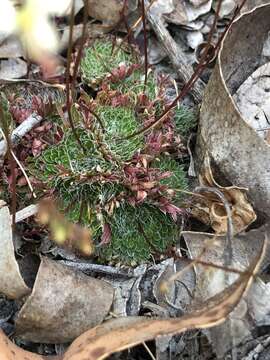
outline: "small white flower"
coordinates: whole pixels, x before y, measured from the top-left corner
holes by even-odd
[[[72,4],[72,0],[25,0],[24,5],[15,8],[15,7],[10,0],[0,0],[0,33],[7,35],[16,34],[20,39],[28,56],[32,59],[40,63],[44,62],[44,58],[56,54],[58,47],[58,38],[56,29],[50,20],[50,16],[55,15],[59,16],[68,13]]]

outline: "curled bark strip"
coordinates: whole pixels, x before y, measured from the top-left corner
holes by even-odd
[[[239,88],[256,69],[267,61],[261,56],[265,40],[270,29],[270,24],[268,20],[270,15],[270,6],[266,5],[257,8],[249,13],[244,14],[233,23],[223,40],[214,71],[206,88],[200,114],[200,120],[196,150],[199,172],[206,156],[210,156],[218,171],[231,183],[249,188],[249,197],[262,220],[269,220],[270,194],[270,183],[269,179],[270,165],[270,145],[256,133],[255,129],[249,125],[246,119],[241,115],[233,97]]]

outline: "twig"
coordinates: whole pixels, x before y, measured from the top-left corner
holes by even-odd
[[[84,47],[86,39],[87,31],[88,10],[88,5],[89,7],[88,0],[84,0],[84,6],[83,25],[82,34],[79,48],[75,62],[73,73],[73,75],[71,85],[71,92],[72,92],[75,86],[76,78],[77,80],[77,75],[83,52]]]
[[[178,46],[171,36],[164,23],[161,16],[156,16],[150,8],[146,15],[151,26],[155,32],[158,38],[161,42],[177,73],[180,79],[183,83],[187,83],[191,77],[194,71],[192,67],[186,63],[186,58],[183,52]],[[205,85],[202,80],[198,79],[191,91],[195,101],[198,103],[201,101],[203,92]],[[149,0],[145,0],[146,6],[149,6]]]
[[[29,178],[27,174],[26,173],[25,168],[24,170],[23,166],[13,151],[14,150],[10,150],[12,156],[15,161],[21,170],[26,180],[30,190],[34,198],[36,198],[36,195],[33,188]],[[3,137],[7,144],[7,140],[4,132],[1,127],[0,129],[0,133],[1,133]]]
[[[143,343],[142,343],[148,353],[152,360],[156,360],[155,356],[153,354],[150,349],[144,341]]]
[[[14,147],[18,145],[23,137],[42,121],[43,118],[37,114],[33,113],[14,130],[10,137],[13,148]],[[3,163],[3,161],[7,151],[7,143],[5,140],[1,140],[3,141],[0,141],[0,167]]]
[[[21,170],[25,178],[29,188],[32,194],[33,198],[37,198],[30,180],[23,166],[19,160],[16,156],[12,150],[11,153],[15,161]]]
[[[80,147],[83,151],[84,154],[86,154],[86,150],[81,141],[78,135],[75,127],[73,121],[71,107],[72,107],[72,103],[71,101],[73,96],[72,91],[72,86],[70,76],[71,76],[70,71],[72,60],[73,38],[74,23],[75,13],[75,4],[74,0],[72,2],[72,8],[70,16],[69,38],[69,44],[67,57],[66,76],[66,108],[68,116],[68,120],[73,134],[75,139]]]
[[[113,276],[121,276],[129,278],[135,277],[134,270],[130,268],[124,269],[123,269],[115,267],[90,263],[87,261],[79,260],[81,261],[60,260],[59,263],[63,264],[70,267],[74,268],[86,273],[97,272],[97,273],[106,274]]]
[[[18,79],[0,79],[0,85],[14,84],[23,83],[30,83],[33,85],[41,85],[44,87],[55,88],[60,90],[64,90],[64,85],[60,84],[56,84],[45,82],[41,80],[37,79],[26,79],[20,78]]]
[[[22,221],[28,218],[37,214],[38,210],[38,206],[36,205],[30,205],[25,208],[17,212],[16,211],[15,222],[17,223]]]

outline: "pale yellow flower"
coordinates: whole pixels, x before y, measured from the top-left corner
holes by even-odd
[[[53,15],[59,15],[67,14],[71,8],[72,0],[26,0],[22,6],[15,7],[11,0],[0,0],[0,33],[8,35],[15,34],[19,37],[24,48],[27,54],[31,59],[40,63],[44,62],[44,59],[57,53],[59,40],[57,35],[57,31],[50,18]]]

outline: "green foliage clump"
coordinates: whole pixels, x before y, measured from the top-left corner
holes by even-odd
[[[104,250],[101,254],[102,258],[113,260],[123,259],[128,262],[139,262],[149,260],[149,254],[157,252],[164,253],[169,246],[174,244],[177,239],[178,233],[178,229],[174,221],[155,207],[150,205],[143,205],[135,207],[128,205],[121,205],[115,212],[111,224],[112,234],[112,241]]]
[[[132,97],[144,92],[151,100],[155,98],[157,85],[152,72],[148,73],[148,79],[146,88],[144,82],[144,74],[137,65],[137,54],[135,48],[130,51],[123,46],[119,47],[117,44],[113,45],[111,40],[109,38],[105,39],[97,39],[92,46],[87,49],[81,63],[81,71],[83,80],[91,86],[97,88],[109,75],[113,80],[110,84],[111,89],[120,91],[122,93],[127,93]],[[121,78],[123,69],[126,69],[128,75]]]
[[[40,171],[47,189],[53,189],[56,197],[61,201],[61,206],[71,221],[81,223],[91,228],[93,239],[97,245],[101,242],[107,229],[108,244],[96,247],[96,253],[101,260],[129,263],[136,263],[148,260],[151,254],[159,255],[176,242],[178,230],[175,219],[183,204],[183,193],[180,191],[188,188],[185,170],[167,149],[179,145],[179,130],[186,132],[191,118],[189,114],[176,109],[175,118],[171,117],[160,127],[148,133],[137,136],[131,136],[155,118],[164,110],[166,102],[158,92],[158,85],[151,73],[147,85],[144,90],[144,74],[141,68],[137,66],[131,71],[127,70],[126,76],[108,78],[108,66],[111,72],[123,62],[128,66],[134,65],[134,58],[122,50],[116,51],[116,57],[112,57],[112,44],[108,45],[108,41],[99,41],[94,43],[94,48],[87,49],[81,65],[83,79],[88,82],[97,78],[101,79],[97,96],[93,99],[84,98],[79,100],[73,113],[77,134],[87,153],[83,153],[70,128],[65,129],[62,140],[56,144],[49,147],[36,159],[32,160],[32,172],[40,176]],[[90,116],[84,112],[85,107],[91,109]],[[84,127],[82,119],[87,119],[88,125]],[[84,107],[80,106],[80,101],[84,101]],[[171,132],[177,129],[174,136]]]
[[[188,186],[187,185],[186,174],[184,168],[184,166],[179,164],[180,163],[174,160],[169,156],[167,156],[163,155],[163,156],[155,161],[152,165],[153,167],[157,167],[158,168],[163,172],[170,172],[171,176],[168,177],[160,180],[160,183],[167,186],[169,189],[173,189],[176,190],[174,197],[174,201],[178,203],[183,199],[183,194],[180,190],[187,190]]]
[[[138,122],[135,116],[134,109],[127,107],[98,106],[98,113],[105,129],[104,141],[107,145],[109,150],[115,155],[121,158],[121,160],[129,160],[135,152],[140,150],[143,146],[142,137],[135,137],[128,140],[118,140],[120,139],[124,139],[138,129]]]
[[[175,109],[175,113],[174,120],[176,127],[176,131],[180,134],[185,137],[190,133],[191,129],[195,128],[197,123],[196,117],[193,111],[188,108],[185,106],[180,106]]]
[[[108,39],[101,39],[94,42],[92,46],[86,49],[85,54],[81,62],[81,68],[82,76],[84,81],[90,83],[99,83],[107,75],[121,64],[132,65],[133,59],[131,54],[121,49],[117,49],[115,52],[114,49],[117,45],[114,46],[113,42]]]

